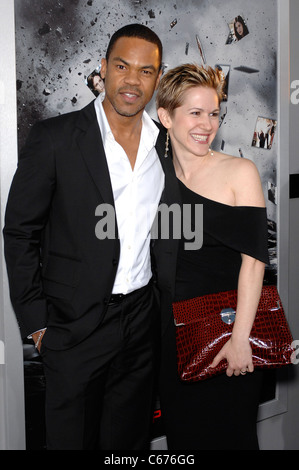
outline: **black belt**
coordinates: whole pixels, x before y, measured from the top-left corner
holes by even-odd
[[[129,297],[137,294],[137,295],[141,294],[149,287],[150,283],[149,284],[143,287],[133,291],[127,294],[121,294],[123,293],[117,294],[112,294],[110,297],[108,304],[108,306],[111,305],[118,304],[122,302]]]
[[[108,305],[111,305],[116,303],[120,303],[127,297],[134,292],[132,292],[128,294],[113,294],[111,295],[109,300]]]

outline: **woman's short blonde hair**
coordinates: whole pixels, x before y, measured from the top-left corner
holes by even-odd
[[[216,91],[220,104],[225,95],[224,92],[225,81],[223,72],[217,68],[215,69],[209,66],[200,66],[197,64],[186,63],[178,66],[170,70],[161,78],[156,97],[156,102],[157,108],[165,108],[171,115],[174,109],[182,105],[183,95],[188,89],[200,86],[213,88]]]

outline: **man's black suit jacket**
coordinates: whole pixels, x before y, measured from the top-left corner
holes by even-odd
[[[98,219],[95,214],[97,206],[104,203],[114,205],[111,182],[93,101],[82,110],[42,121],[34,126],[21,153],[7,203],[4,232],[5,254],[12,302],[23,338],[47,325],[47,332],[43,340],[45,345],[53,349],[69,348],[86,337],[100,324],[112,291],[120,254],[119,238],[99,240],[94,232]],[[161,127],[156,146],[165,175],[173,172],[171,159],[164,158],[165,132]]]

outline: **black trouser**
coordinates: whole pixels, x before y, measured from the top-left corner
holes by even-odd
[[[96,449],[113,450],[124,449],[137,450],[149,448],[149,433],[152,420],[154,365],[156,351],[155,344],[159,342],[159,334],[155,327],[157,315],[157,305],[151,286],[138,290],[121,301],[109,306],[104,320],[96,331],[81,343],[70,349],[61,351],[54,351],[42,346],[42,352],[46,381],[46,410],[47,448],[54,450]]]

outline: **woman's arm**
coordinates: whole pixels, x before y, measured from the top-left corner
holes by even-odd
[[[243,255],[238,284],[238,300],[237,304],[236,317],[231,337],[213,361],[212,367],[215,367],[222,359],[226,359],[228,363],[227,372],[227,376],[239,375],[241,371],[253,372],[252,353],[249,338],[252,326],[254,321],[263,283],[264,271],[265,264],[247,255]]]
[[[236,315],[231,337],[213,361],[212,367],[215,367],[222,359],[226,359],[228,363],[227,372],[227,376],[239,375],[241,371],[253,372],[252,353],[249,338],[252,327],[254,321],[263,283],[265,264],[258,260],[242,253],[242,262],[239,274],[238,285],[238,297]],[[233,172],[232,189],[235,196],[235,202],[237,206],[246,206],[265,207],[264,197],[259,175],[254,163],[245,159],[238,159]]]

